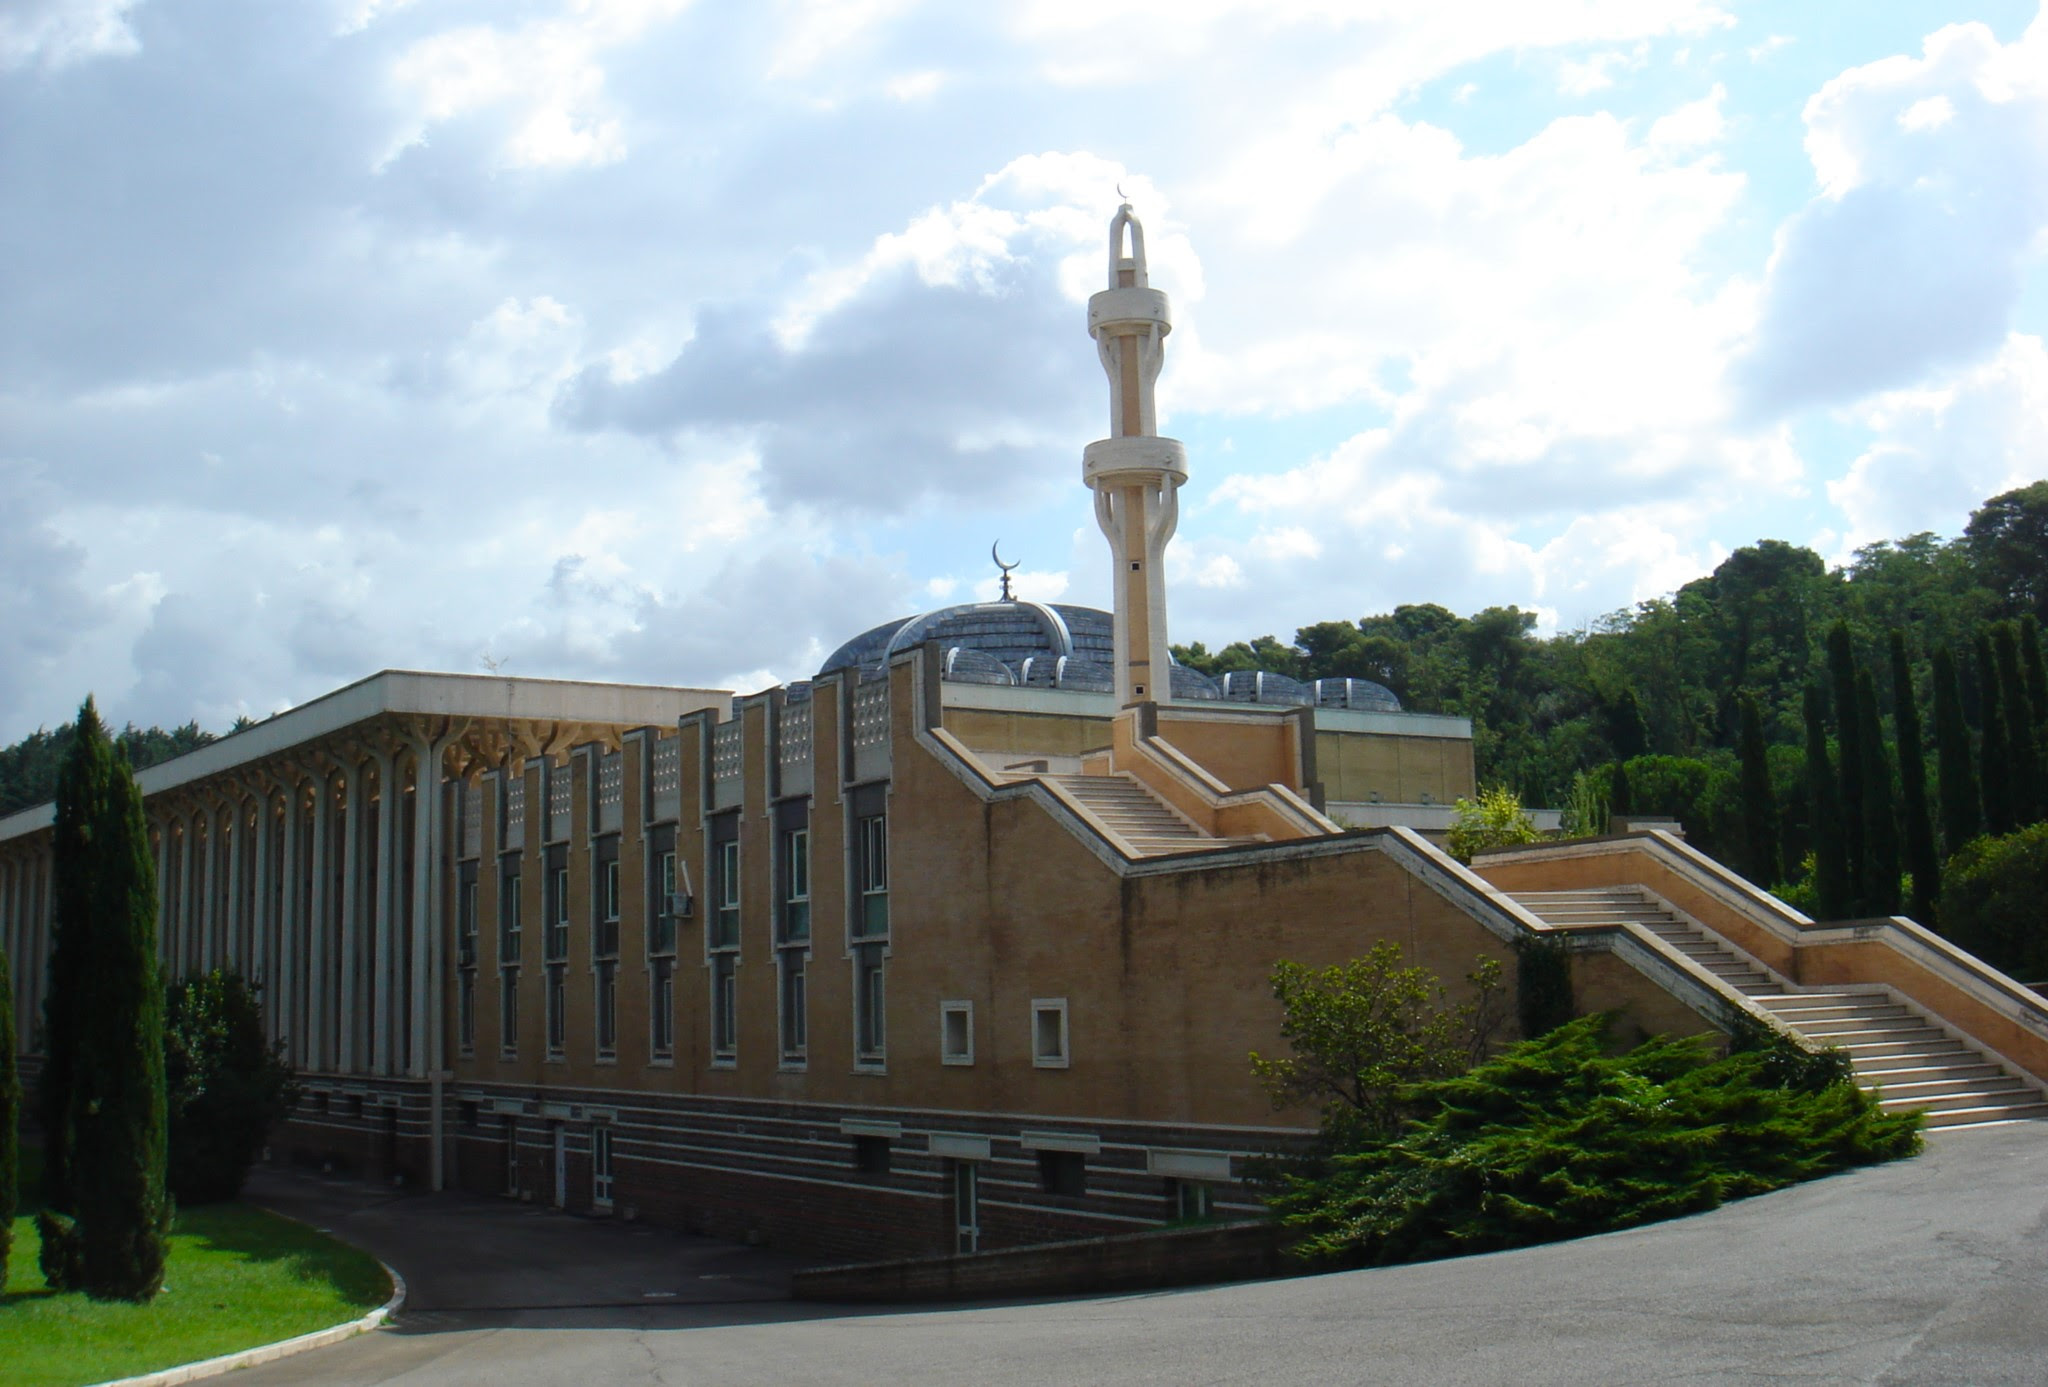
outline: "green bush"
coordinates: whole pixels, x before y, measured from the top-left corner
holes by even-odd
[[[76,1290],[85,1287],[84,1247],[81,1233],[75,1221],[68,1216],[44,1208],[36,1214],[35,1225],[40,1243],[38,1265],[47,1286],[56,1291]]]
[[[1480,791],[1476,800],[1457,799],[1454,805],[1455,817],[1447,835],[1447,851],[1457,860],[1468,863],[1477,852],[1491,848],[1519,845],[1539,841],[1542,835],[1514,792],[1505,788],[1496,787]]]
[[[170,988],[166,1011],[166,1075],[170,1112],[168,1184],[180,1205],[195,1205],[235,1199],[269,1129],[286,1116],[296,1098],[291,1071],[282,1057],[282,1047],[267,1044],[257,989],[235,973],[217,971],[188,979]]]
[[[1955,942],[2003,972],[2026,981],[2048,980],[2048,915],[2042,903],[2048,900],[2048,821],[2006,835],[1981,837],[1967,844],[1950,859],[1945,871],[1940,909],[1942,932]]]
[[[1655,1038],[1620,1056],[1608,1054],[1608,1017],[1593,1015],[1523,1043],[1461,1076],[1417,1085],[1408,1096],[1430,1112],[1399,1136],[1333,1159],[1326,1175],[1292,1177],[1272,1203],[1284,1223],[1302,1234],[1296,1255],[1322,1264],[1373,1265],[1502,1249],[1624,1228],[1698,1211],[1854,1166],[1910,1155],[1920,1147],[1918,1113],[1888,1113],[1848,1081],[1838,1058],[1810,1056],[1779,1036],[1718,1059],[1705,1039]]]

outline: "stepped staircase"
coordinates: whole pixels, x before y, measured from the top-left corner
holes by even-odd
[[[1927,1127],[1958,1127],[2048,1117],[2048,1097],[2034,1082],[2018,1076],[1922,1011],[1877,987],[1804,990],[1731,950],[1720,938],[1667,910],[1638,887],[1617,887],[1574,891],[1513,893],[1513,900],[1553,925],[1640,923],[1772,1014],[1783,1026],[1816,1043],[1845,1050],[1859,1085],[1876,1092],[1886,1109],[1922,1109]]]
[[[1182,815],[1129,773],[1106,774],[1056,774],[1043,777],[1080,803],[1137,857],[1249,844],[1264,840],[1255,838],[1228,838],[1211,835]]]

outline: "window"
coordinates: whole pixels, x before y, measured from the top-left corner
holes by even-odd
[[[595,966],[596,1046],[599,1058],[615,1057],[617,1042],[616,993],[616,959],[599,961]]]
[[[476,967],[478,953],[477,884],[473,876],[467,876],[460,884],[457,909],[458,967],[471,968]]]
[[[499,960],[501,964],[516,965],[520,960],[521,938],[520,929],[521,921],[520,873],[515,870],[504,873],[501,879],[499,906],[500,921]]]
[[[1179,1222],[1206,1222],[1214,1218],[1214,1192],[1211,1186],[1201,1181],[1175,1178],[1168,1181],[1171,1220]]]
[[[714,955],[712,963],[712,1047],[714,1059],[731,1061],[736,1053],[736,957],[729,953]]]
[[[855,951],[855,997],[857,1058],[862,1062],[879,1063],[884,1059],[886,1044],[886,995],[884,946],[880,944],[864,944]]]
[[[653,1058],[672,1059],[674,1044],[674,1005],[673,980],[675,961],[673,957],[656,957],[651,963],[650,1032],[650,1046]]]
[[[806,827],[786,828],[780,835],[779,873],[781,886],[777,925],[778,1014],[781,1059],[786,1063],[801,1063],[805,1058],[807,1043],[807,961],[810,932],[810,834]],[[804,805],[778,807],[778,815],[802,813]]]
[[[973,1034],[972,1003],[967,1001],[947,1001],[941,1003],[941,1049],[942,1063],[947,1065],[966,1066],[973,1064]]]
[[[599,957],[616,957],[619,951],[619,928],[621,904],[619,863],[615,857],[599,863],[599,872],[596,928],[594,942],[595,954]],[[616,842],[609,849],[616,852]]]
[[[501,1055],[508,1058],[516,1056],[518,1028],[518,991],[519,969],[509,968],[500,972],[500,1043]]]
[[[854,1169],[861,1173],[873,1175],[887,1175],[890,1169],[892,1142],[888,1137],[869,1135],[859,1135],[852,1138]]]
[[[472,967],[460,972],[458,982],[458,1041],[461,1051],[466,1055],[474,1050],[476,973]]]
[[[1036,1152],[1041,1187],[1045,1192],[1059,1195],[1078,1196],[1085,1193],[1085,1158],[1080,1152],[1042,1149]]]
[[[736,837],[720,843],[717,850],[718,908],[713,937],[713,947],[737,947],[739,942],[740,906],[740,847]]]
[[[593,1126],[591,1131],[592,1175],[592,1195],[594,1205],[608,1207],[612,1202],[614,1185],[613,1134],[609,1125],[599,1124]]]
[[[1067,1068],[1069,1064],[1068,1012],[1066,998],[1056,999],[1033,999],[1032,1004],[1032,1049],[1034,1066],[1040,1068]]]
[[[857,822],[856,877],[858,908],[854,923],[856,936],[877,937],[887,935],[889,927],[888,871],[886,816],[878,814],[860,818]]]
[[[677,899],[677,854],[671,849],[661,853],[657,859],[654,886],[654,907],[650,914],[653,924],[649,937],[649,952],[656,957],[675,953],[680,903]]]
[[[474,1100],[459,1100],[458,1105],[459,1126],[465,1130],[476,1130],[480,1124],[480,1104]]]
[[[550,962],[565,961],[568,955],[570,918],[569,873],[567,867],[558,867],[551,871],[549,878],[548,923],[545,933],[545,959]]]
[[[619,951],[621,898],[620,883],[620,865],[615,855],[618,849],[617,838],[609,838],[599,844],[600,859],[597,865],[593,939],[593,966],[595,993],[596,1052],[600,1059],[615,1057],[617,1046],[617,964]]]
[[[560,1058],[565,1049],[566,1033],[566,968],[560,965],[547,968],[545,989],[547,1041],[547,1048],[550,1058]]]

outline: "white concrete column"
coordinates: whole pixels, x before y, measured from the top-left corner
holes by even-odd
[[[172,942],[171,924],[175,905],[170,886],[171,825],[167,818],[158,817],[151,820],[156,836],[154,862],[158,907],[156,926],[159,969],[167,981],[171,978]]]
[[[307,970],[307,1003],[308,1041],[305,1064],[317,1072],[327,1072],[336,1065],[333,1028],[339,984],[334,966],[334,927],[333,872],[331,861],[335,792],[330,770],[322,766],[315,778],[310,849],[311,885],[308,943],[311,963]]]
[[[11,856],[0,857],[0,950],[4,950],[9,970],[9,1003],[16,1020],[18,1036],[26,1031],[25,1008],[21,993],[23,972],[20,944],[22,914],[18,899],[21,870],[17,859]]]
[[[33,916],[33,941],[30,948],[32,993],[29,1013],[33,1021],[40,1020],[47,996],[50,952],[54,929],[54,859],[50,850],[38,852],[36,861],[38,896]]]
[[[207,812],[208,830],[202,888],[202,905],[200,923],[201,949],[200,967],[209,972],[221,966],[224,961],[223,921],[225,896],[222,879],[225,874],[226,861],[227,805],[217,799]]]
[[[279,829],[281,833],[278,947],[274,999],[277,1010],[277,1036],[286,1042],[288,1061],[296,1068],[305,1066],[303,1004],[304,959],[303,936],[304,871],[301,839],[304,786],[299,769],[289,768],[284,778]]]
[[[180,978],[193,970],[197,954],[197,941],[195,935],[195,907],[194,865],[196,831],[202,811],[195,807],[187,812],[181,822],[179,884],[180,901],[178,931],[179,945],[177,967]]]
[[[256,821],[254,839],[255,864],[250,921],[250,972],[264,987],[267,1038],[274,1041],[279,1037],[283,1001],[279,975],[274,963],[273,942],[276,936],[278,908],[274,862],[276,839],[275,786],[266,779],[259,784],[256,800]]]
[[[245,887],[249,864],[248,859],[249,820],[248,805],[243,789],[238,786],[231,788],[228,811],[233,822],[225,845],[227,849],[227,889],[224,907],[222,959],[226,964],[246,979],[254,975],[247,944],[248,902]]]
[[[382,1076],[396,1073],[394,1058],[393,1001],[398,994],[394,972],[398,957],[393,937],[400,899],[403,798],[396,747],[387,746],[375,754],[378,775],[375,898],[372,947],[371,990],[371,1072]]]
[[[345,801],[343,807],[343,868],[339,952],[336,963],[338,975],[338,1067],[344,1072],[358,1072],[363,1057],[358,1043],[362,1030],[359,1020],[365,1001],[362,991],[362,960],[367,942],[366,916],[366,855],[364,838],[368,825],[363,763],[352,755],[345,769]]]
[[[443,869],[445,822],[442,768],[450,736],[411,738],[415,762],[415,820],[413,837],[412,944],[409,1075],[420,1078],[445,1067],[445,1037],[440,1025],[441,965],[445,949],[440,920],[445,874]]]

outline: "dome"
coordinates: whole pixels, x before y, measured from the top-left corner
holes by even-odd
[[[1098,609],[1006,599],[990,602],[961,604],[883,623],[845,642],[819,667],[819,675],[847,669],[858,670],[863,681],[881,676],[893,654],[927,642],[937,642],[945,653],[941,676],[949,681],[1096,692],[1114,691],[1114,640],[1112,615]],[[1220,696],[1214,682],[1197,671],[1175,664],[1171,673],[1173,698],[1214,700]]]
[[[1307,706],[1316,703],[1316,695],[1309,687],[1289,677],[1268,671],[1232,671],[1222,677],[1222,697],[1230,702]]]
[[[1317,706],[1379,712],[1402,712],[1402,706],[1399,699],[1390,689],[1374,681],[1358,678],[1331,677],[1318,680],[1313,684]]]

